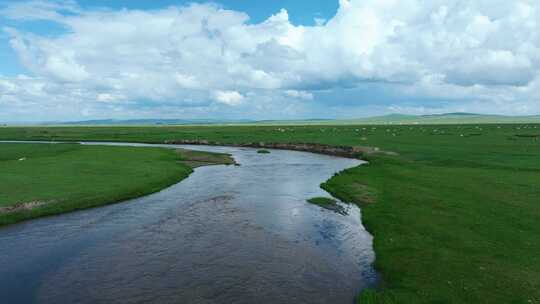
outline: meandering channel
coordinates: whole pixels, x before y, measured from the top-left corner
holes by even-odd
[[[114,205],[30,221],[0,229],[0,294],[4,303],[319,303],[351,303],[360,290],[375,283],[376,275],[372,267],[374,256],[371,236],[363,229],[359,208],[347,205],[348,215],[338,214],[307,203],[306,198],[329,195],[318,186],[337,172],[362,163],[358,160],[301,152],[274,150],[269,154],[260,154],[254,149],[248,148],[172,145],[159,145],[166,147],[178,147],[215,152],[230,153],[241,166],[214,166],[197,168],[189,178],[156,194]],[[145,144],[84,143],[141,146]]]

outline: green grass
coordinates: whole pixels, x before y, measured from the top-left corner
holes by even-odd
[[[192,171],[191,161],[203,161],[207,164],[230,162],[230,156],[201,152],[181,151],[177,153],[173,150],[158,148],[142,148],[99,146],[84,146],[76,144],[0,144],[0,217],[0,225],[10,224],[27,219],[98,206],[137,197],[158,191],[187,177]],[[29,204],[38,205],[33,208],[21,208]]]
[[[365,291],[360,298],[365,303],[540,303],[540,155],[540,125],[529,124],[509,125],[488,125],[374,126],[250,126],[174,127],[32,128],[0,128],[0,139],[41,139],[131,141],[159,143],[183,139],[203,139],[228,144],[254,142],[320,143],[334,145],[375,146],[387,151],[398,152],[397,156],[381,155],[368,156],[369,164],[340,173],[322,186],[341,200],[359,203],[363,208],[363,223],[373,235],[377,269],[383,277],[380,290]]]
[[[262,154],[270,154],[271,152],[269,150],[261,149],[257,151],[257,153]]]
[[[348,194],[347,185],[361,183],[380,191],[377,202],[363,208],[364,223],[373,234],[377,256],[376,267],[384,275],[385,289],[379,294],[381,298],[398,299],[396,303],[408,302],[443,303],[525,303],[539,299],[540,276],[539,259],[535,253],[540,251],[538,217],[540,213],[538,184],[539,172],[483,166],[479,168],[449,166],[436,163],[402,163],[398,159],[376,158],[369,166],[349,170],[339,175],[324,185],[327,190],[338,197]]]

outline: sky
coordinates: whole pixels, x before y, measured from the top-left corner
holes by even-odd
[[[540,115],[540,0],[500,0],[280,0],[268,1],[230,0],[205,1],[161,0],[149,1],[117,0],[0,0],[0,122],[69,121],[112,118],[261,119],[353,118],[395,113],[422,114],[465,112],[516,115]]]

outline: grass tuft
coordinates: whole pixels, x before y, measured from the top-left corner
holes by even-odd
[[[334,199],[326,197],[313,197],[315,198],[308,199],[307,202],[318,206],[325,209],[344,215],[347,215],[348,213],[346,209],[338,203],[338,201]]]

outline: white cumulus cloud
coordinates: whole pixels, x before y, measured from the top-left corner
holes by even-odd
[[[260,23],[250,23],[248,14],[225,9],[215,4],[194,4],[143,11],[139,10],[82,9],[75,1],[57,1],[35,0],[9,3],[0,10],[0,17],[21,21],[44,20],[61,25],[66,31],[57,35],[42,35],[11,27],[4,27],[4,32],[10,36],[10,44],[29,73],[25,78],[5,77],[0,79],[0,102],[11,112],[21,111],[21,106],[30,116],[36,104],[53,112],[54,106],[72,109],[71,115],[94,113],[106,102],[115,104],[116,108],[135,115],[158,115],[176,109],[180,115],[190,108],[213,109],[220,113],[228,110],[215,107],[241,106],[246,114],[261,108],[283,108],[282,102],[287,102],[296,115],[306,108],[302,103],[317,101],[320,92],[347,90],[365,84],[378,83],[403,94],[409,104],[414,98],[453,101],[456,106],[445,104],[445,108],[478,109],[478,105],[486,105],[486,111],[510,113],[537,111],[539,107],[540,57],[540,2],[532,0],[507,1],[499,0],[446,1],[398,0],[340,0],[336,16],[309,26],[291,24],[287,10],[282,10]],[[373,96],[358,95],[348,106],[377,106],[369,103]]]
[[[312,100],[314,97],[312,93],[303,91],[293,90],[286,90],[285,93],[286,95],[291,97],[303,99],[308,100]]]
[[[244,96],[238,92],[236,91],[218,91],[214,93],[214,96],[216,101],[227,105],[234,106],[239,105],[243,102],[244,98]]]

